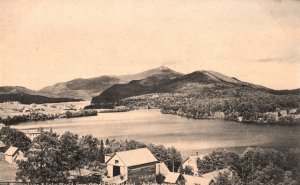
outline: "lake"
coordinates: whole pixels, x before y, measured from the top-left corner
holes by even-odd
[[[236,122],[220,120],[199,120],[189,119],[173,115],[161,114],[159,110],[135,110],[135,111],[115,113],[101,113],[97,116],[67,119],[61,119],[46,121],[30,122],[12,126],[14,128],[25,130],[37,129],[41,127],[46,128],[51,128],[56,132],[60,134],[69,131],[82,135],[91,134],[96,137],[104,139],[108,138],[123,139],[134,139],[148,143],[161,144],[168,146],[173,146],[180,150],[183,156],[194,155],[196,151],[200,153],[205,153],[219,147],[229,148],[233,150],[240,151],[250,146],[276,147],[292,147],[299,148],[299,140],[300,126],[269,125],[247,124]]]

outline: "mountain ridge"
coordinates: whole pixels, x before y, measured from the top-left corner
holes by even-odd
[[[216,88],[218,89],[223,88],[224,90],[228,88],[232,88],[246,90],[254,90],[276,95],[292,93],[294,94],[297,93],[299,94],[300,90],[295,89],[290,91],[279,91],[258,85],[245,82],[238,80],[237,78],[229,77],[220,73],[212,71],[200,70],[202,71],[197,71],[187,74],[178,76],[173,78],[165,79],[156,79],[156,83],[149,83],[151,84],[143,83],[153,79],[153,77],[151,76],[145,79],[139,80],[135,80],[125,84],[117,84],[110,87],[101,93],[99,96],[93,97],[91,103],[93,104],[112,103],[130,97],[138,96],[147,94],[158,93],[189,93],[196,94],[197,92],[201,92],[203,88]]]
[[[157,84],[162,83],[162,81],[169,82],[169,80],[176,80],[176,78],[185,78],[189,76],[189,78],[195,77],[195,82],[197,82],[197,77],[199,82],[201,81],[199,75],[213,82],[223,82],[227,84],[234,84],[247,86],[251,86],[255,88],[259,88],[269,92],[270,93],[279,95],[288,94],[300,94],[300,88],[296,89],[286,90],[276,90],[265,87],[259,85],[253,84],[247,82],[243,82],[234,77],[229,77],[221,73],[209,70],[201,70],[197,71],[187,74],[183,74],[175,71],[167,67],[163,66],[159,66],[159,67],[147,70],[139,73],[126,75],[103,75],[98,77],[88,78],[78,78],[68,81],[64,82],[60,82],[53,85],[47,86],[39,90],[32,90],[25,87],[19,86],[4,86],[0,87],[0,94],[11,94],[22,93],[57,98],[62,98],[83,99],[88,100],[92,99],[92,97],[100,95],[103,92],[116,84],[126,84],[132,81],[136,81],[141,80],[141,85],[149,86]],[[189,79],[190,81],[193,79]]]

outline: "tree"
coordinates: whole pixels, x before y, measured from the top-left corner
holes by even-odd
[[[194,170],[192,166],[187,165],[187,166],[184,167],[186,168],[180,168],[180,173],[186,174],[189,175],[194,175],[194,171],[193,173]]]
[[[43,132],[33,140],[32,148],[27,152],[27,160],[19,162],[18,165],[19,167],[17,173],[16,172],[17,179],[24,181],[30,180],[31,183],[61,183],[66,182],[69,174],[68,170],[68,166],[64,160],[63,162],[62,152],[59,148],[59,144],[58,135],[52,131],[48,132]]]
[[[215,179],[213,183],[210,184],[212,185],[240,185],[241,183],[238,177],[233,174],[230,173],[225,171],[226,172],[220,173],[219,173],[217,177]]]
[[[98,150],[98,146],[100,143],[100,141],[96,138],[91,135],[86,135],[81,138],[79,142],[80,149],[83,153],[84,163],[87,164],[97,160],[98,158],[98,154],[97,156]]]
[[[297,183],[297,181],[293,179],[292,174],[290,171],[286,171],[284,175],[283,181],[277,184],[280,185],[296,185]]]
[[[180,152],[175,148],[174,147],[168,148],[166,148],[162,145],[155,145],[151,144],[147,146],[147,147],[158,160],[159,161],[164,162],[170,171],[177,171],[181,165],[182,159]]]
[[[26,136],[26,134],[18,130],[8,127],[2,127],[4,128],[0,129],[0,140],[2,140],[6,145],[11,146],[17,147],[24,152],[25,152],[29,149],[31,144],[31,140]]]
[[[104,147],[103,140],[101,139],[99,151],[99,161],[102,163],[106,162],[105,161],[104,151]]]
[[[110,143],[108,138],[106,138],[105,143],[105,145],[109,145],[109,143]]]
[[[158,184],[162,184],[164,182],[165,178],[165,176],[163,174],[159,173],[156,175],[156,181]]]
[[[69,170],[73,170],[77,169],[80,173],[80,170],[83,166],[84,165],[83,160],[84,159],[83,152],[80,148],[79,146],[78,135],[70,132],[66,132],[62,135],[61,136],[59,141],[60,143],[59,149],[62,151],[63,151],[62,159],[66,164],[66,168]]]
[[[204,157],[204,158],[200,160],[199,158],[197,161],[197,166],[200,174],[211,172],[215,170],[222,169],[229,167],[231,167],[235,169],[239,169],[239,156],[236,154],[232,152],[230,152],[220,148],[220,149],[215,150],[211,153],[205,156]]]

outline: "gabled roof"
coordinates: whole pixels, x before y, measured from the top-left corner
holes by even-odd
[[[223,173],[227,172],[231,174],[231,171],[229,169],[225,168],[225,169],[218,170],[204,174],[203,173],[202,177],[208,179],[213,179],[219,175],[219,173]]]
[[[190,156],[185,159],[182,163],[183,165],[186,161],[191,160],[196,164],[198,159],[204,159],[202,158],[206,155],[196,155],[194,156]]]
[[[212,180],[216,180],[215,179],[219,174],[220,173],[228,172],[232,174],[230,170],[228,169],[221,169],[223,170],[218,170],[204,174],[200,176],[183,175],[184,178],[186,182],[186,184],[194,184],[209,185]]]
[[[179,178],[180,177],[180,173],[171,172],[167,174],[165,179],[164,182],[164,183],[168,183],[175,184]]]
[[[129,150],[127,151],[117,152],[105,163],[108,163],[114,156],[118,156],[121,160],[126,166],[133,166],[150,163],[155,162],[157,162],[157,160],[153,154],[146,148],[141,148],[139,149]]]
[[[166,166],[164,162],[159,162],[161,163],[157,163],[156,166],[156,171],[164,175],[165,177],[169,172],[170,174],[170,171],[167,166]]]
[[[9,148],[5,153],[5,155],[10,155],[11,156],[15,154],[18,150],[18,148],[16,147],[10,146]]]
[[[183,177],[187,185],[188,184],[198,184],[205,185],[209,185],[209,183],[210,183],[212,179],[207,179],[202,177],[189,175],[183,174]]]
[[[0,143],[0,148],[6,147],[6,146],[1,140]]]

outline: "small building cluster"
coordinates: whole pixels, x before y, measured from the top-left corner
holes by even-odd
[[[202,157],[198,155],[189,157],[182,163],[182,167],[190,166],[194,167],[194,175],[190,175],[177,172],[170,172],[167,166],[163,163],[158,161],[152,153],[146,148],[140,148],[142,149],[137,149],[119,152],[106,156],[107,173],[106,177],[102,179],[105,184],[141,184],[145,183],[147,184],[156,183],[156,178],[159,174],[164,176],[163,184],[177,184],[196,185],[194,184],[203,185],[208,185],[213,182],[218,175],[226,171],[231,172],[227,169],[224,169],[200,175],[198,175],[197,163],[197,159]]]

